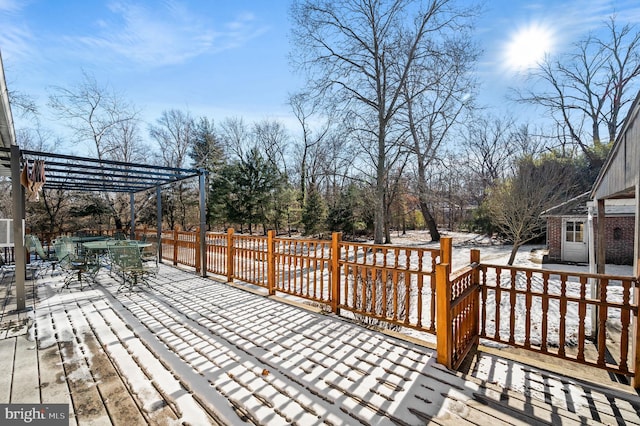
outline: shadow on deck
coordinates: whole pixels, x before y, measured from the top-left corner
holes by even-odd
[[[6,280],[0,287],[4,302],[1,320],[0,362],[7,373],[0,380],[0,403],[69,403],[71,424],[94,422],[102,424],[171,424],[177,421],[193,425],[222,424],[331,424],[335,425],[372,424],[529,424],[640,423],[640,399],[630,388],[601,386],[500,357],[498,351],[477,353],[465,374],[451,371],[436,363],[434,349],[359,326],[344,319],[312,311],[161,264],[158,276],[138,291],[117,293],[118,283],[105,270],[98,275],[97,284],[87,290],[59,290],[63,285],[61,276],[47,276],[29,284],[27,305],[35,309],[25,313],[12,313],[12,281]]]

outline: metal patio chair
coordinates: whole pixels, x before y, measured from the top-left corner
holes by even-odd
[[[28,233],[25,237],[25,247],[29,254],[35,254],[38,258],[28,264],[27,269],[31,271],[34,278],[38,278],[45,274],[49,270],[54,271],[57,263],[57,258],[46,253],[38,237]]]
[[[15,264],[11,264],[11,265],[7,264],[2,256],[0,256],[0,282],[1,284],[4,279],[5,274],[9,273],[11,274],[15,274]]]
[[[54,247],[59,266],[61,271],[66,274],[64,281],[64,285],[61,290],[65,288],[69,289],[71,284],[75,282],[79,284],[80,290],[84,289],[85,285],[92,286],[95,282],[95,278],[101,265],[91,257],[83,259],[78,257],[75,250],[75,244],[69,240],[61,239],[54,242]]]
[[[111,258],[112,270],[122,277],[122,281],[116,292],[119,292],[124,288],[128,288],[130,292],[136,287],[142,284],[149,286],[147,277],[152,274],[151,270],[143,264],[140,248],[135,244],[129,244],[121,241],[109,245],[109,253]]]
[[[157,276],[159,268],[159,246],[157,242],[153,240],[145,241],[151,245],[141,248],[141,255],[142,261],[144,266],[147,267],[151,275]]]

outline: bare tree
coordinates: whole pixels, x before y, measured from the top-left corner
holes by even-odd
[[[249,149],[250,141],[250,133],[246,124],[242,118],[235,117],[233,118],[226,118],[220,125],[220,135],[228,150],[238,159],[243,158],[245,150]]]
[[[90,150],[101,160],[123,160],[119,156],[122,152],[114,149],[114,146],[125,142],[118,138],[123,135],[117,131],[125,127],[131,129],[136,125],[138,112],[135,108],[123,100],[117,93],[105,86],[99,86],[93,75],[83,72],[83,79],[73,88],[54,87],[48,103],[58,118],[64,122],[73,133],[76,143],[88,143]],[[103,195],[111,209],[116,228],[122,230],[123,222],[116,204],[116,200],[114,194],[104,193]]]
[[[67,191],[46,189],[42,191],[42,203],[28,203],[27,210],[30,217],[36,219],[30,221],[31,227],[39,225],[42,226],[41,230],[45,230],[49,232],[54,232],[62,228],[64,221],[68,216],[68,211],[71,203],[71,199]],[[35,128],[21,128],[16,131],[17,143],[24,149],[29,150],[54,152],[59,140],[54,137],[52,133],[42,128],[37,119]],[[9,196],[8,201],[12,201]]]
[[[35,122],[39,122],[39,111],[35,100],[27,94],[19,91],[11,90],[8,94],[13,113],[18,115],[23,118],[27,117]]]
[[[288,176],[288,168],[287,161],[289,157],[289,143],[290,141],[288,132],[284,124],[276,120],[268,120],[266,119],[254,124],[252,128],[253,137],[256,144],[267,160],[284,176]]]
[[[331,123],[330,119],[322,121],[316,128],[312,128],[311,122],[314,116],[318,113],[319,103],[316,99],[311,98],[308,93],[298,93],[290,96],[289,100],[292,110],[298,121],[301,127],[302,133],[302,138],[301,143],[295,145],[299,151],[297,153],[298,161],[297,165],[300,177],[299,188],[299,199],[301,206],[305,203],[308,182],[317,189],[317,173],[309,173],[310,162],[317,162],[317,156],[313,155],[318,152],[321,145],[331,128]]]
[[[488,115],[484,116],[477,116],[470,119],[465,134],[462,139],[466,158],[466,164],[476,178],[473,185],[475,202],[479,205],[483,200],[487,191],[494,183],[512,173],[515,158],[519,151],[514,137],[515,129],[514,119],[507,117],[501,118]]]
[[[640,33],[635,25],[616,26],[615,17],[611,17],[606,24],[607,34],[603,38],[592,33],[574,45],[574,51],[556,59],[546,58],[532,74],[537,89],[523,91],[515,91],[514,100],[540,105],[549,111],[571,138],[572,142],[579,147],[593,166],[598,169],[606,154],[604,147],[615,139],[623,117],[622,111],[632,101],[635,91],[631,89],[637,85],[637,78],[640,74]],[[601,128],[604,128],[608,140],[601,140]]]
[[[430,53],[429,39],[454,26],[463,15],[462,11],[453,9],[451,0],[433,0],[426,2],[411,0],[384,1],[380,0],[345,0],[337,2],[327,2],[315,0],[298,0],[292,5],[293,39],[298,52],[293,57],[299,67],[308,71],[310,90],[333,105],[339,105],[354,125],[353,129],[360,132],[360,140],[371,149],[371,157],[375,175],[374,242],[383,243],[389,170],[396,167],[388,154],[402,138],[392,129],[398,111],[403,105],[402,91],[415,63]]]
[[[513,246],[508,264],[512,265],[518,250],[522,245],[544,234],[545,230],[545,219],[541,216],[544,211],[571,197],[575,189],[572,176],[573,171],[570,165],[558,159],[552,158],[547,158],[540,161],[533,161],[530,157],[522,159],[518,162],[516,174],[512,177],[504,179],[492,187],[486,199],[486,205],[494,223],[506,238],[512,242]]]
[[[185,167],[190,150],[194,144],[196,125],[190,114],[174,109],[162,112],[161,117],[157,119],[155,125],[151,125],[149,129],[150,135],[158,144],[163,160],[164,166],[180,168]],[[171,199],[165,203],[171,228],[178,222],[185,230],[187,226],[187,206],[192,202],[187,193],[189,188],[183,180],[171,187],[170,193]]]
[[[436,222],[430,210],[428,199],[430,190],[427,183],[427,176],[430,164],[439,159],[441,149],[455,125],[459,123],[459,118],[464,110],[471,105],[471,96],[475,83],[469,76],[478,54],[474,45],[465,37],[457,37],[443,42],[440,46],[433,48],[437,52],[426,58],[412,71],[403,91],[406,107],[403,111],[409,133],[409,148],[413,157],[417,181],[416,190],[421,211],[433,241],[440,241],[440,235]]]
[[[48,105],[52,108],[56,116],[60,119],[73,131],[76,143],[90,143],[94,146],[89,147],[99,159],[119,159],[109,156],[110,148],[107,143],[110,133],[114,132],[115,128],[123,123],[136,120],[138,113],[131,105],[127,103],[115,92],[106,86],[99,86],[97,82],[93,76],[83,71],[83,79],[77,86],[70,88],[57,86],[53,88],[53,92],[49,97]]]

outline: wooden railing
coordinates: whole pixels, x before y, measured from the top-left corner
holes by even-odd
[[[639,343],[638,306],[632,298],[638,286],[637,278],[547,270],[480,263],[480,251],[472,250],[469,266],[451,273],[451,238],[443,238],[439,249],[377,245],[342,241],[339,233],[334,233],[331,241],[304,239],[278,238],[272,230],[267,236],[236,235],[231,229],[226,233],[206,233],[206,271],[267,289],[268,294],[284,293],[314,302],[338,315],[343,309],[363,322],[376,323],[383,322],[393,327],[406,327],[437,334],[438,361],[455,369],[482,339],[488,340],[604,369],[608,371],[634,377],[634,387],[640,387],[639,373],[632,356]],[[162,231],[162,259],[193,267],[202,273],[198,232]]]
[[[573,361],[625,375],[636,373],[630,364],[630,355],[638,344],[639,333],[634,333],[634,327],[638,327],[638,307],[632,298],[639,285],[636,278],[630,277],[556,271],[498,265],[481,264],[481,324],[478,336],[482,338]]]
[[[272,230],[265,236],[236,235],[231,228],[226,234],[206,232],[206,271],[227,277],[228,281],[237,280],[267,289],[269,294],[284,293],[317,303],[338,314],[342,308],[371,323],[383,322],[397,326],[409,327],[433,333],[435,329],[435,266],[440,254],[440,249],[389,246],[342,242],[340,233],[334,233],[331,241],[326,240],[277,238]],[[162,231],[162,256],[164,260],[193,267],[200,273],[200,245],[197,239],[197,232]],[[137,231],[136,236],[155,235],[155,230]]]
[[[271,279],[274,283],[273,291],[277,291],[325,304],[329,307],[332,299],[331,284],[331,241],[285,239],[273,238],[273,265],[274,275]]]
[[[359,316],[400,326],[418,329],[424,331],[435,332],[435,266],[440,254],[440,249],[432,249],[408,247],[401,247],[341,242],[339,246],[338,267],[339,289],[336,295],[338,308],[350,311]]]
[[[480,252],[472,249],[470,265],[457,272],[451,277],[449,264],[444,263],[437,265],[436,274],[436,292],[440,296],[437,301],[437,356],[438,362],[443,364],[452,369],[457,369],[466,357],[479,344],[479,295],[480,287],[479,268]]]

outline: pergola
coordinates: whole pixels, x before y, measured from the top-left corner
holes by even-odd
[[[161,192],[163,187],[183,180],[198,177],[199,183],[200,234],[202,275],[206,276],[205,224],[206,225],[205,173],[204,169],[188,169],[158,166],[24,150],[17,145],[1,56],[0,58],[0,176],[10,177],[12,183],[13,225],[13,237],[15,249],[17,310],[25,309],[26,252],[24,248],[25,190],[21,183],[21,173],[24,169],[31,170],[35,161],[44,161],[45,181],[42,190],[53,189],[72,191],[114,193],[130,193],[131,223],[131,234],[135,227],[134,195],[139,192],[155,190],[157,203],[157,225],[158,241],[160,241],[162,222]]]

